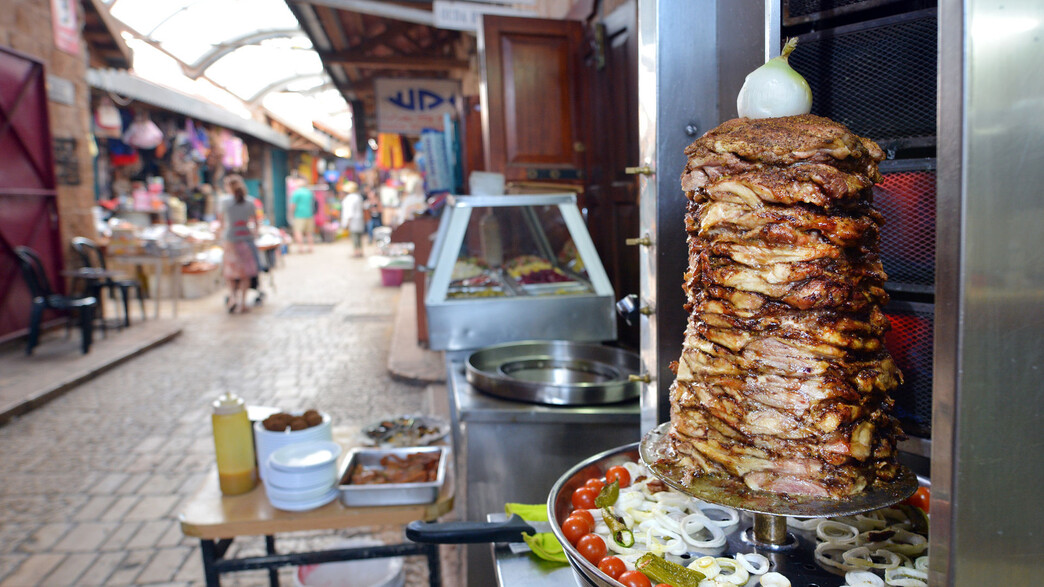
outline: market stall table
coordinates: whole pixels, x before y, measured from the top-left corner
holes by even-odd
[[[437,545],[407,542],[399,544],[284,554],[276,554],[274,534],[280,533],[401,524],[417,520],[433,521],[453,510],[453,474],[449,475],[434,503],[413,505],[368,507],[346,507],[338,500],[316,509],[299,512],[281,511],[270,504],[262,484],[246,494],[228,497],[221,493],[216,468],[209,472],[202,486],[189,502],[179,518],[183,534],[200,539],[206,585],[220,586],[220,574],[248,570],[269,569],[270,585],[278,585],[277,569],[282,566],[313,564],[337,561],[417,555],[427,556],[430,586],[437,587],[441,585]],[[265,536],[266,555],[225,560],[224,554],[237,536]]]
[[[168,286],[166,290],[172,302],[173,317],[177,318],[178,310],[178,300],[180,296],[181,284],[181,266],[187,261],[187,257],[179,256],[145,255],[120,255],[110,256],[110,262],[137,266],[148,265],[153,266],[156,282],[152,290],[154,298],[154,318],[159,319],[161,297],[164,291],[163,281],[168,273],[172,276],[173,280]]]

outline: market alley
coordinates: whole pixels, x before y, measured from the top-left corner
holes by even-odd
[[[401,289],[381,286],[380,274],[362,258],[353,258],[347,240],[317,246],[314,253],[286,255],[283,265],[261,280],[266,300],[246,315],[227,315],[223,305],[224,290],[201,299],[181,302],[182,335],[78,386],[46,404],[0,427],[0,470],[4,471],[0,494],[0,585],[202,585],[203,577],[198,540],[183,536],[176,517],[214,463],[209,404],[223,392],[236,392],[250,403],[292,410],[315,408],[330,413],[334,426],[356,429],[377,419],[400,413],[443,413],[438,387],[393,379],[388,370],[388,355]],[[280,537],[279,550],[345,536],[372,534],[386,541],[402,540],[399,526]],[[253,571],[223,576],[225,585],[267,585],[267,571]],[[427,584],[423,558],[407,562],[407,585]],[[229,555],[239,552],[264,553],[261,537],[235,542]],[[281,584],[293,584],[290,567],[280,571]]]

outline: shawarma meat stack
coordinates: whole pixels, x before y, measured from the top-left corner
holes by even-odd
[[[878,247],[881,216],[872,208],[872,185],[881,178],[876,165],[885,155],[874,141],[854,135],[841,124],[811,114],[777,118],[729,120],[695,141],[684,151],[689,159],[681,179],[686,194],[689,265],[685,278],[688,319],[683,348],[670,394],[671,418],[670,441],[684,471],[692,476],[715,475],[740,478],[750,488],[776,493],[843,499],[898,474],[894,447],[903,434],[891,412],[889,392],[901,382],[901,374],[882,343],[890,324],[881,307],[888,301]]]

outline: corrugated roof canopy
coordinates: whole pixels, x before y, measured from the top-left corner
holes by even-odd
[[[317,126],[334,130],[342,137],[351,136],[352,116],[343,95],[332,83],[308,37],[300,28],[296,17],[282,0],[103,0],[95,3],[123,26],[122,36],[134,53],[133,71],[137,76],[211,101],[246,118],[261,108],[299,132],[314,133]]]

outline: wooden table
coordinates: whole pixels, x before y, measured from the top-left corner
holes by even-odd
[[[277,569],[282,566],[313,564],[337,561],[417,555],[427,556],[430,586],[440,587],[441,579],[437,546],[433,544],[407,543],[299,553],[276,554],[274,535],[278,533],[402,524],[417,520],[433,521],[452,510],[454,490],[452,463],[448,463],[446,479],[437,500],[433,504],[369,507],[345,507],[338,500],[314,510],[295,512],[278,510],[269,503],[262,483],[250,492],[236,496],[224,496],[220,491],[216,467],[210,471],[202,486],[179,516],[183,534],[200,539],[205,578],[208,586],[220,586],[219,574],[247,570],[268,569],[271,585],[278,586]],[[237,536],[259,536],[266,537],[266,555],[224,560],[224,554]]]
[[[154,295],[154,318],[159,319],[161,297],[163,292],[162,281],[169,271],[173,279],[173,283],[167,288],[168,294],[172,301],[173,317],[177,318],[178,308],[178,301],[181,294],[181,267],[186,258],[182,256],[138,255],[111,255],[110,262],[136,266],[151,265],[154,269],[156,282],[153,289]]]

